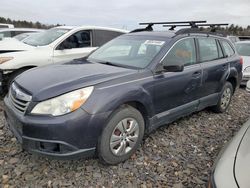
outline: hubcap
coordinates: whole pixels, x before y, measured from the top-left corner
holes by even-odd
[[[138,123],[135,119],[131,118],[126,118],[122,120],[121,120],[116,126],[113,131],[110,140],[110,148],[113,154],[119,156],[121,156],[128,153],[130,151],[131,151],[137,142],[139,134],[139,127]]]
[[[230,88],[228,88],[225,90],[224,91],[222,95],[221,102],[221,107],[222,109],[226,109],[230,102],[231,96],[231,92]]]

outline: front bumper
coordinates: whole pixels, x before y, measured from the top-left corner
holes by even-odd
[[[49,116],[45,116],[25,115],[14,108],[8,97],[4,98],[5,109],[4,113],[8,125],[11,130],[21,144],[24,149],[30,152],[48,156],[58,158],[66,159],[70,159],[78,157],[89,157],[94,155],[95,153],[97,142],[102,130],[103,125],[105,125],[109,113],[105,113],[93,115],[89,114],[80,108],[74,112],[61,116],[55,117]]]

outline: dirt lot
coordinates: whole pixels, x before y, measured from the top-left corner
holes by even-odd
[[[177,121],[168,126],[165,126],[159,129],[146,138],[142,146],[131,159],[117,166],[104,166],[98,163],[96,159],[87,160],[63,161],[52,160],[36,156],[23,151],[12,134],[5,125],[2,109],[0,119],[0,176],[3,187],[97,187],[173,187],[177,188],[186,187],[205,187],[212,166],[218,153],[225,143],[239,130],[242,125],[250,116],[250,94],[247,94],[242,88],[236,92],[229,111],[223,114],[215,114],[208,109]]]

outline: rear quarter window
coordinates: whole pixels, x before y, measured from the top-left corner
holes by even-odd
[[[225,55],[228,57],[230,57],[234,55],[235,54],[234,50],[231,45],[227,42],[225,41],[221,41],[221,44],[224,50]]]
[[[101,46],[111,40],[123,34],[125,33],[123,33],[114,31],[102,30],[94,30],[94,46],[97,47]]]

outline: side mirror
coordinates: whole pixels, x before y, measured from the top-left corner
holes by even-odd
[[[166,72],[182,72],[184,69],[184,65],[165,65],[167,66],[163,66],[163,68],[165,71]]]
[[[250,93],[250,81],[248,81],[246,85],[246,91]]]

